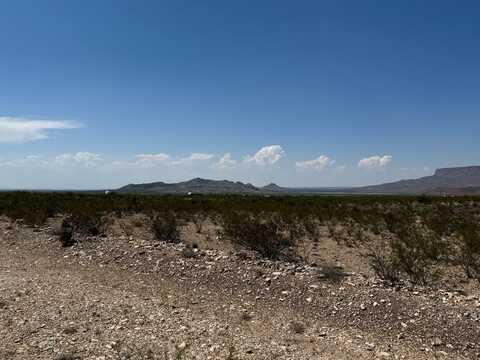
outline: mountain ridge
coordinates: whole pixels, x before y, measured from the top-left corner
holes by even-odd
[[[467,166],[463,167],[440,168],[432,175],[414,179],[406,179],[394,182],[360,187],[338,187],[298,188],[282,187],[274,183],[261,187],[257,187],[251,184],[238,181],[205,179],[196,177],[190,180],[176,183],[157,182],[138,184],[130,184],[115,190],[120,193],[170,194],[250,194],[254,195],[289,194],[429,194],[433,195],[444,194],[461,195],[480,194],[480,166]]]
[[[441,168],[437,169],[433,175],[414,179],[409,179],[376,185],[365,186],[356,189],[368,193],[395,193],[414,194],[425,193],[429,194],[466,192],[471,193],[480,193],[477,189],[480,185],[480,166],[466,166],[462,167]]]
[[[124,193],[153,193],[157,194],[180,193],[200,193],[204,194],[223,193],[261,193],[261,189],[249,183],[236,182],[227,180],[214,180],[199,178],[198,177],[187,181],[175,183],[156,182],[139,184],[130,184],[116,190],[117,192]]]

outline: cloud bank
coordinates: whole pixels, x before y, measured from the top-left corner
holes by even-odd
[[[81,128],[82,124],[70,121],[38,120],[31,120],[23,118],[9,117],[0,117],[0,143],[24,143],[48,138],[51,131],[60,130],[64,130]]]
[[[101,155],[89,152],[78,152],[76,153],[68,153],[56,156],[53,163],[62,166],[75,165],[94,166],[102,161]]]

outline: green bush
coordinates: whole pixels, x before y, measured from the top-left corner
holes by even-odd
[[[391,249],[387,263],[395,268],[397,272],[404,274],[414,283],[422,284],[426,284],[434,280],[438,274],[438,267],[435,266],[445,259],[449,251],[449,247],[436,232],[432,231],[425,223],[421,217],[417,216],[415,209],[410,207],[397,212],[388,214],[385,218],[388,230],[391,235],[389,245]]]
[[[372,269],[379,278],[391,284],[399,284],[401,277],[400,267],[398,263],[397,264],[398,259],[386,252],[386,249],[377,249],[369,251],[368,256],[370,265]]]
[[[69,220],[65,219],[62,222],[59,235],[59,239],[63,247],[67,247],[72,246],[75,244],[75,240],[73,235],[73,226]]]
[[[263,257],[274,259],[278,259],[281,255],[285,255],[284,251],[292,245],[290,237],[283,233],[280,228],[278,220],[274,214],[261,214],[255,215],[251,213],[239,212],[231,212],[223,216],[223,227],[225,235],[229,238],[236,244],[259,253]]]
[[[459,234],[461,242],[460,249],[460,262],[465,271],[466,275],[470,278],[480,280],[480,227],[478,223],[466,222],[459,227]]]
[[[98,236],[104,234],[104,219],[102,214],[98,212],[94,212],[78,211],[71,215],[71,220],[74,229],[77,233],[89,236]]]
[[[162,241],[173,243],[179,243],[179,236],[177,224],[177,218],[173,212],[165,212],[163,213],[157,213],[152,216],[152,230],[156,239]]]

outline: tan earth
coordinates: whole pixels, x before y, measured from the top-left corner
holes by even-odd
[[[352,265],[347,264],[349,249],[336,248],[326,240],[314,251],[319,252],[318,267],[257,259],[253,254],[219,247],[213,226],[207,226],[198,233],[191,224],[184,227],[183,237],[198,244],[200,249],[190,253],[184,246],[156,242],[140,225],[120,227],[123,231],[112,231],[105,237],[83,239],[71,248],[62,248],[54,233],[55,222],[36,230],[3,219],[0,223],[0,359],[299,359],[477,359],[480,352],[480,300],[478,286],[466,283],[460,288],[393,288],[385,286],[361,265],[361,258],[352,259]],[[342,267],[322,266],[322,262],[343,262]]]

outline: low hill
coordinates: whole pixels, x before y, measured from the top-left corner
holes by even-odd
[[[238,193],[245,194],[258,194],[263,191],[249,183],[236,182],[225,180],[213,180],[198,178],[196,178],[188,181],[176,183],[171,183],[157,182],[142,184],[130,184],[117,190],[117,192],[124,193],[166,194],[193,193],[202,194]]]
[[[262,190],[272,192],[277,192],[288,191],[288,188],[284,188],[274,183],[271,183],[261,188]]]

